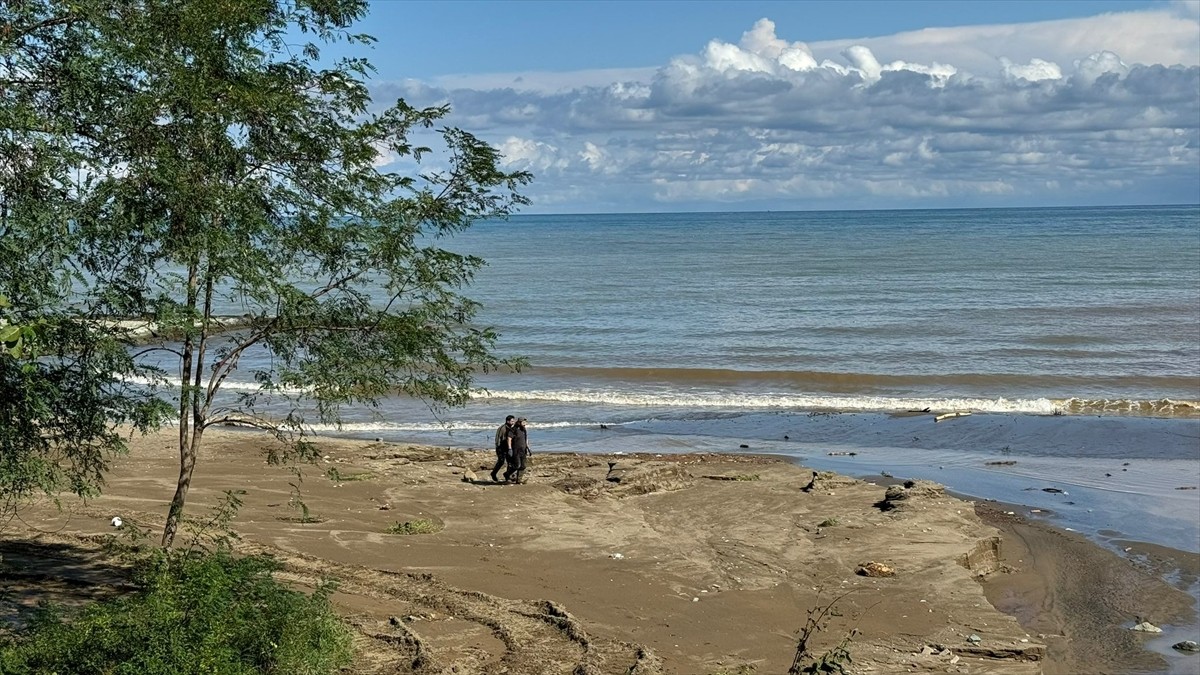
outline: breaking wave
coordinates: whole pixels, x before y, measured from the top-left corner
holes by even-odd
[[[920,410],[966,410],[978,412],[1051,415],[1058,414],[1084,415],[1101,414],[1120,414],[1138,416],[1180,417],[1200,417],[1200,401],[1101,399],[997,398],[946,397],[942,398],[817,395],[782,393],[747,394],[700,392],[640,393],[601,391],[542,390],[526,391],[494,390],[478,394],[476,398],[578,404],[596,404],[613,406],[724,409],[780,409],[896,412]]]

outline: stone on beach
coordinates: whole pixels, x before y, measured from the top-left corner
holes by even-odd
[[[871,561],[861,565],[856,571],[857,575],[869,577],[891,577],[895,575],[895,568],[878,562]]]

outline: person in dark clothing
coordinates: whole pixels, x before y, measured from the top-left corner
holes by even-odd
[[[508,463],[508,434],[510,429],[514,426],[516,419],[513,415],[509,415],[505,418],[505,422],[496,431],[494,444],[497,457],[496,462],[491,471],[491,478],[494,483],[499,482],[498,473],[499,469]]]
[[[527,458],[530,453],[527,437],[526,418],[519,418],[513,427],[509,430],[507,438],[508,456],[509,463],[504,475],[505,480],[519,483],[524,482],[524,475],[527,464]]]

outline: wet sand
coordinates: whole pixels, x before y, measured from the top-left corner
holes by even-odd
[[[1076,536],[947,495],[932,485],[921,485],[883,511],[886,486],[801,468],[781,458],[749,455],[535,455],[526,485],[493,485],[487,477],[494,453],[337,439],[318,440],[324,458],[298,482],[285,468],[264,466],[265,435],[220,429],[207,436],[189,501],[189,514],[201,517],[225,489],[246,489],[245,504],[235,523],[244,550],[270,552],[286,564],[283,578],[304,587],[330,576],[342,580],[335,604],[358,631],[359,654],[354,673],[649,673],[786,672],[809,609],[837,602],[829,624],[809,642],[820,652],[831,648],[853,628],[851,672],[1084,673],[1167,668],[1165,657],[1140,648],[1142,637],[1125,629],[1135,615],[1167,623],[1192,613],[1192,598],[1147,569]],[[108,564],[95,555],[95,535],[112,532],[111,517],[156,528],[161,525],[176,473],[171,434],[135,439],[131,455],[116,462],[103,497],[84,503],[67,502],[65,512],[35,504],[5,528],[5,559],[20,552],[26,562],[7,567],[3,584],[27,604],[39,598],[38,584]],[[388,535],[390,525],[425,518],[445,528],[431,535]],[[892,567],[896,575],[874,579],[855,572],[870,561]],[[119,579],[119,571],[105,568],[101,578]],[[309,508],[309,522],[302,522],[299,500]],[[60,588],[45,591],[60,599],[71,595]]]
[[[1200,657],[1177,653],[1157,654],[1142,648],[1154,636],[1129,630],[1140,618],[1160,627],[1185,626],[1189,632],[1195,630],[1194,601],[1183,589],[1190,588],[1200,555],[1146,544],[1130,545],[1130,557],[1122,557],[1093,543],[1078,533],[1068,532],[1019,516],[1007,506],[983,502],[975,507],[984,522],[1001,530],[1000,561],[1006,572],[985,577],[981,580],[988,599],[995,607],[1018,618],[1021,624],[1048,646],[1044,669],[1046,675],[1073,675],[1084,673],[1200,672]],[[1180,589],[1162,582],[1164,574],[1177,573]],[[1138,551],[1153,551],[1159,564],[1150,566]]]

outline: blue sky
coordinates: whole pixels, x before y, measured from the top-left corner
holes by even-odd
[[[377,68],[372,91],[381,105],[400,97],[415,105],[451,104],[450,123],[473,132],[502,150],[508,166],[533,172],[530,213],[1055,205],[1200,202],[1200,2],[1092,1],[852,2],[540,2],[377,2],[358,28],[379,40],[368,56]]]

